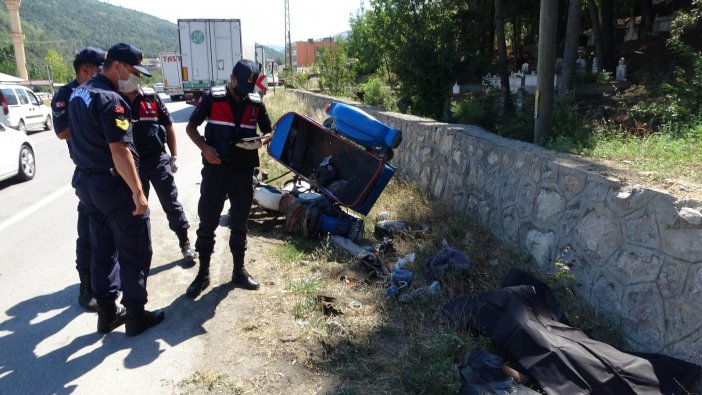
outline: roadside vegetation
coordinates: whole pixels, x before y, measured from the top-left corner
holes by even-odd
[[[430,199],[427,195],[403,180],[393,179],[365,220],[365,238],[360,244],[377,247],[380,241],[373,237],[374,225],[381,213],[389,218],[424,223],[430,230],[422,236],[394,239],[394,249],[382,255],[391,267],[400,258],[415,252],[417,259],[405,267],[415,273],[414,285],[403,292],[432,283],[424,269],[427,261],[441,249],[443,241],[466,252],[471,260],[470,270],[460,273],[449,273],[441,279],[439,293],[403,304],[395,297],[385,296],[385,279],[335,245],[326,236],[310,239],[284,233],[280,226],[267,226],[263,223],[250,223],[250,237],[272,237],[267,267],[279,279],[275,285],[260,288],[260,299],[270,301],[270,308],[262,309],[239,330],[258,344],[270,359],[304,367],[310,376],[325,381],[324,392],[329,391],[329,379],[335,394],[395,394],[418,393],[433,394],[456,393],[461,386],[457,368],[465,352],[481,348],[506,357],[489,339],[454,326],[443,317],[442,306],[459,296],[497,288],[511,266],[528,271],[531,266],[528,258],[480,230],[469,219]],[[594,333],[594,337],[615,345],[622,344],[613,326],[582,306],[572,291],[572,277],[565,271],[539,277],[550,284],[574,324]],[[181,382],[180,386],[185,393],[242,393],[250,384],[263,389],[271,378],[264,372],[250,383],[229,383],[225,372],[202,371]],[[305,114],[321,122],[324,116],[322,112],[310,110],[281,89],[276,95],[268,94],[265,100],[273,120],[289,110]],[[262,166],[272,178],[286,171],[263,154]],[[284,177],[272,184],[282,187]]]
[[[512,108],[506,108],[501,90],[482,86],[483,77],[498,72],[498,56],[493,37],[496,24],[492,11],[496,2],[484,0],[471,3],[444,0],[426,3],[374,0],[370,9],[360,9],[351,20],[351,30],[347,40],[339,39],[336,50],[323,49],[323,65],[288,79],[292,87],[315,90],[395,111],[430,117],[445,122],[478,125],[501,136],[532,142],[534,137],[534,95],[512,95]],[[591,96],[562,95],[556,100],[550,137],[545,144],[546,148],[588,157],[608,159],[640,171],[645,178],[658,181],[672,177],[702,182],[702,33],[702,0],[694,0],[688,5],[676,6],[672,32],[646,35],[646,39],[626,42],[617,46],[613,41],[596,47],[579,48],[580,54],[587,60],[586,70],[592,70],[595,52],[607,51],[597,63],[598,73],[575,73],[574,82],[612,86],[618,57],[623,56],[629,66],[627,76],[630,86],[623,85],[617,92]],[[539,2],[529,0],[520,4],[504,1],[506,39],[509,50],[509,70],[518,71],[523,61],[529,63],[532,71],[536,67],[533,53],[538,26]],[[581,32],[593,27],[591,7],[611,7],[616,20],[651,11],[651,3],[627,0],[613,6],[611,2],[583,2]],[[460,95],[450,94],[455,82],[473,87]],[[559,7],[559,21],[566,21],[567,7]],[[565,37],[561,32],[558,56],[562,56]],[[645,21],[638,28],[641,35],[650,30]],[[339,66],[345,64],[349,73],[338,73]]]

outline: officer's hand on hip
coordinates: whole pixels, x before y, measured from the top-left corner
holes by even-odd
[[[172,173],[176,173],[178,169],[177,160],[177,156],[171,156],[170,160],[170,164]]]
[[[134,192],[132,196],[135,206],[135,210],[132,212],[134,216],[144,215],[148,208],[148,201],[142,190],[138,192]]]
[[[206,145],[202,152],[204,156],[208,163],[213,164],[221,164],[222,162],[218,154],[218,153],[214,147],[207,145]]]

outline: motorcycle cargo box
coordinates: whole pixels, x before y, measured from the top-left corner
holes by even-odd
[[[305,180],[312,186],[331,199],[363,215],[367,215],[395,172],[395,168],[387,163],[376,154],[360,144],[353,141],[305,116],[292,112],[283,115],[276,123],[273,136],[268,149],[269,154],[280,163]],[[351,119],[346,123],[354,123]]]

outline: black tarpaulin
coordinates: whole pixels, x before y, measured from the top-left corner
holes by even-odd
[[[700,373],[700,366],[663,355],[625,353],[607,344],[591,339],[582,330],[569,326],[555,297],[545,284],[521,271],[512,269],[503,283],[503,288],[471,296],[458,298],[445,306],[444,310],[448,317],[460,325],[480,332],[488,336],[511,355],[520,366],[525,371],[549,394],[609,394],[616,395],[639,394],[671,394],[686,393]]]

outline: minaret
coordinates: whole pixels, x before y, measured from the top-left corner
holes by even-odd
[[[20,78],[24,80],[28,80],[28,73],[26,67],[26,58],[24,48],[24,35],[22,32],[19,11],[21,3],[21,0],[4,0],[6,6],[9,12],[12,35],[11,34],[12,40],[14,46],[17,70]]]

